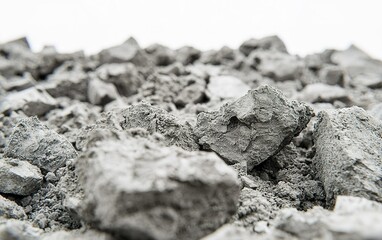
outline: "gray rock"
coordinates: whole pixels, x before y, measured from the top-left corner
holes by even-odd
[[[153,58],[153,62],[154,62],[156,66],[166,66],[171,64],[175,62],[176,60],[175,56],[175,52],[167,47],[164,46],[159,44],[152,44],[145,49],[146,53],[147,53]]]
[[[42,230],[39,229],[34,227],[28,222],[20,221],[21,220],[8,219],[4,219],[0,218],[0,239],[3,240],[40,240],[40,236],[42,235]]]
[[[312,110],[307,106],[299,102],[287,100],[278,90],[268,86],[262,86],[262,87],[249,91],[246,95],[233,102],[223,105],[218,111],[199,113],[197,123],[194,132],[200,144],[206,149],[210,149],[214,151],[224,158],[228,163],[247,162],[249,170],[274,155],[290,142],[294,136],[298,134],[306,125],[309,121],[312,115]]]
[[[201,55],[201,51],[195,48],[189,46],[185,46],[176,50],[176,57],[177,61],[181,62],[182,64],[186,66],[187,65],[192,64],[197,60],[199,59]]]
[[[5,150],[4,156],[6,157],[15,158],[27,161],[34,165],[35,165],[42,169],[53,172],[59,168],[65,165],[66,161],[77,157],[77,153],[73,147],[66,139],[44,125],[35,117],[31,117],[20,120],[15,127],[13,132],[10,137],[8,145]]]
[[[0,192],[3,193],[19,195],[26,196],[31,194],[37,191],[41,187],[43,178],[40,169],[26,161],[21,161],[14,159],[2,158],[4,159],[0,159]]]
[[[105,64],[96,69],[96,73],[97,77],[106,82],[112,83],[116,86],[119,93],[120,94],[127,97],[137,93],[138,89],[140,88],[144,81],[143,77],[142,77],[137,69],[134,65],[130,63],[126,63],[120,64],[113,63],[111,64]]]
[[[130,62],[138,66],[147,66],[149,63],[149,59],[146,53],[142,50],[137,42],[134,38],[130,38],[122,44],[118,46],[113,47],[103,50],[98,54],[100,62],[103,64],[106,63],[125,63]]]
[[[88,98],[90,102],[91,103],[97,105],[105,105],[110,102],[118,98],[118,93],[116,88],[113,84],[109,83],[106,83],[100,80],[95,78],[90,81],[88,89]]]
[[[253,51],[248,58],[251,62],[251,66],[260,72],[264,76],[274,79],[276,81],[281,81],[298,79],[302,75],[302,71],[304,67],[304,63],[298,57],[281,52],[271,51]]]
[[[369,114],[375,118],[381,120],[382,122],[382,103],[379,103],[371,107],[368,111]]]
[[[35,116],[35,115],[39,116],[44,114],[55,108],[57,104],[56,100],[45,91],[41,89],[37,88],[29,88],[18,92],[10,93],[0,100],[0,112],[3,113],[9,111],[14,111],[21,110],[28,116]]]
[[[382,233],[380,226],[382,219],[382,208],[381,204],[361,198],[350,197],[346,196],[338,196],[336,206],[333,211],[329,211],[316,207],[306,212],[299,212],[295,209],[283,209],[275,220],[275,226],[272,232],[266,239],[290,239],[293,237],[296,239],[322,239],[326,240],[335,239],[349,239],[353,240],[364,239],[381,239]]]
[[[220,228],[215,232],[201,239],[202,240],[250,240],[255,239],[256,236],[252,233],[245,229],[231,224],[227,224]]]
[[[41,239],[42,240],[118,240],[106,233],[95,231],[97,230],[89,230],[91,229],[84,231],[78,230],[68,231],[64,231],[64,230],[51,233],[44,234]]]
[[[156,132],[162,134],[166,145],[175,145],[187,150],[198,150],[199,146],[194,138],[191,126],[188,122],[184,123],[179,119],[173,115],[158,107],[152,106],[146,103],[138,103],[140,104],[135,104],[127,108],[113,111],[109,113],[109,117],[114,118],[118,125],[124,130],[134,128],[142,128],[146,130],[151,134]]]
[[[131,239],[198,239],[210,233],[226,222],[235,213],[240,187],[235,171],[229,167],[214,153],[198,152],[188,152],[176,147],[165,147],[154,143],[142,138],[127,138],[120,141],[104,140],[97,143],[80,157],[78,164],[85,191],[85,199],[82,215],[89,223],[97,228]]]
[[[326,194],[326,201],[332,205],[337,195],[347,195],[363,197],[377,201],[382,201],[382,190],[381,186],[382,170],[382,126],[380,122],[367,114],[364,110],[358,107],[345,108],[347,109],[322,111],[318,116],[318,120],[315,126],[314,138],[316,149],[316,154],[314,158],[315,167],[317,171],[317,175],[323,183]]]
[[[246,94],[250,89],[250,87],[241,80],[235,77],[231,76],[214,76],[209,79],[209,82],[207,88],[208,92],[208,96],[212,99],[231,98],[238,98]]]
[[[345,83],[345,73],[342,68],[334,65],[327,65],[320,70],[319,75],[320,80],[325,83],[329,85],[338,85],[343,87]]]
[[[12,77],[7,79],[3,78],[0,74],[0,90],[1,88],[4,89],[6,91],[15,91],[13,90],[20,91],[26,89],[35,85],[36,85],[36,81],[35,81],[30,73],[27,72],[23,74],[23,76]]]
[[[285,45],[281,39],[277,36],[269,36],[259,39],[250,39],[244,42],[239,48],[240,51],[247,56],[253,51],[256,50],[273,50],[281,52],[287,53],[287,50]]]
[[[0,219],[1,217],[5,218],[22,219],[22,220],[27,218],[27,216],[23,208],[12,201],[5,198],[0,195]]]
[[[334,103],[335,101],[339,101],[344,103],[347,105],[351,105],[352,101],[350,97],[348,92],[343,88],[339,86],[335,85],[335,86],[322,83],[315,83],[313,84],[307,85],[302,91],[297,94],[296,98],[299,100],[312,103]]]

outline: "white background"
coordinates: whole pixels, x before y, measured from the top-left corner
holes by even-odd
[[[139,0],[135,1],[121,0],[0,0],[0,42],[7,41],[24,35],[28,36],[34,50],[39,51],[43,45],[52,44],[64,52],[83,49],[88,53],[95,53],[104,48],[121,43],[131,36],[135,37],[143,47],[156,42],[175,48],[185,45],[191,45],[203,50],[220,48],[224,45],[236,48],[245,40],[251,37],[255,38],[276,34],[283,39],[291,53],[303,55],[329,48],[343,49],[354,43],[371,55],[382,59],[382,0],[219,0]]]

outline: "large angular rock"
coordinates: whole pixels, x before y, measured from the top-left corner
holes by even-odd
[[[106,83],[100,80],[95,78],[95,79],[91,80],[89,84],[88,91],[88,98],[90,102],[91,103],[97,105],[105,105],[110,102],[118,98],[118,93],[116,88],[113,84],[109,83]]]
[[[0,193],[5,193],[26,196],[31,194],[37,191],[41,186],[43,178],[40,169],[26,161],[20,161],[16,159],[10,159],[4,158],[0,160]]]
[[[197,60],[199,59],[201,55],[201,51],[192,47],[188,46],[184,46],[176,50],[176,60],[180,62],[184,65],[187,65],[192,64]]]
[[[176,147],[165,147],[143,138],[127,138],[119,141],[105,140],[95,143],[92,148],[88,149],[77,162],[83,182],[86,198],[82,214],[83,218],[96,228],[116,234],[127,239],[148,240],[198,239],[210,233],[226,222],[235,213],[240,189],[238,180],[235,171],[229,167],[214,153],[198,152],[188,152]]]
[[[35,116],[35,115],[39,116],[44,114],[55,108],[57,104],[56,100],[45,91],[41,89],[37,88],[29,88],[22,91],[18,92],[11,93],[7,95],[2,99],[0,99],[0,112],[3,113],[9,111],[14,111],[21,110],[28,116]]]
[[[146,53],[147,53],[153,58],[153,62],[154,62],[156,66],[166,66],[171,64],[175,62],[175,52],[167,47],[164,46],[159,44],[152,44],[145,49]]]
[[[13,132],[10,137],[8,145],[5,150],[4,157],[15,158],[27,161],[34,165],[35,165],[42,169],[53,172],[59,168],[65,165],[66,161],[76,158],[77,154],[74,148],[66,139],[44,125],[35,117],[28,118],[25,118],[19,121],[15,127]]]
[[[351,105],[352,101],[347,91],[343,88],[339,86],[335,85],[335,86],[322,83],[316,83],[308,85],[303,89],[303,90],[296,95],[297,99],[301,100],[302,101],[313,103],[333,103],[336,101],[340,101],[347,105]]]
[[[150,64],[149,59],[145,52],[140,47],[136,40],[134,38],[130,38],[122,44],[118,46],[113,47],[103,50],[99,54],[99,59],[102,64],[107,63],[123,63],[130,62],[138,66],[146,66]]]
[[[337,195],[349,195],[362,197],[377,201],[382,202],[382,134],[382,126],[380,122],[367,114],[364,110],[358,107],[352,107],[339,110],[329,110],[320,112],[318,116],[318,120],[315,126],[314,134],[314,138],[316,149],[316,154],[314,158],[314,163],[317,171],[317,175],[323,183],[326,194],[326,199],[329,204],[333,203]]]
[[[214,76],[209,79],[209,83],[208,84],[207,89],[209,92],[209,96],[211,99],[230,98],[238,98],[246,94],[249,89],[250,91],[250,87],[241,80],[235,77],[231,76]]]
[[[5,198],[0,195],[0,219],[1,217],[5,218],[22,219],[26,219],[27,217],[25,212],[23,208],[18,205],[14,202]]]
[[[194,132],[200,144],[206,149],[210,149],[214,151],[224,158],[228,163],[246,162],[250,169],[274,155],[290,142],[294,136],[298,134],[306,125],[309,121],[313,113],[309,107],[302,103],[287,100],[279,91],[269,86],[262,86],[262,87],[249,91],[246,95],[233,102],[223,105],[219,111],[205,112],[199,114]]]
[[[270,36],[259,39],[250,39],[241,44],[239,48],[240,51],[247,56],[253,51],[256,50],[273,50],[286,53],[287,51],[286,47],[282,40],[277,36]]]

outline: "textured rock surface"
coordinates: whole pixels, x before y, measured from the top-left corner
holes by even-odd
[[[232,76],[217,76],[215,77],[210,77],[209,81],[207,89],[208,89],[210,98],[216,98],[220,99],[221,98],[238,98],[246,94],[250,89],[250,87],[241,80]]]
[[[22,221],[18,220],[7,220],[0,218],[0,239],[5,240],[40,240],[40,235],[41,237],[42,231],[41,230],[32,226],[27,222]]]
[[[280,92],[273,88],[268,86],[264,86],[250,91],[244,96],[235,101],[222,106],[219,111],[199,113],[198,117],[197,124],[194,132],[198,139],[199,143],[206,149],[210,149],[216,152],[225,159],[228,163],[247,162],[249,170],[259,164],[278,152],[281,148],[289,143],[306,125],[309,121],[312,115],[312,110],[304,104],[293,101],[288,101]]]
[[[240,51],[246,55],[249,55],[252,51],[259,50],[274,50],[282,52],[287,52],[286,46],[278,36],[270,36],[259,39],[250,39],[244,42],[239,48]]]
[[[41,240],[117,240],[117,239],[105,233],[99,232],[94,230],[90,230],[86,231],[76,230],[78,231],[59,231],[52,233],[46,234],[41,237]]]
[[[118,98],[118,95],[116,87],[112,84],[110,83],[106,83],[102,81],[97,79],[94,79],[90,81],[88,89],[88,96],[90,103],[97,105],[105,105],[110,102]]]
[[[377,201],[382,202],[382,190],[381,186],[382,170],[382,124],[377,120],[367,114],[362,108],[355,107],[338,110],[326,111],[321,112],[318,117],[318,121],[315,127],[314,138],[316,149],[316,154],[314,158],[314,162],[317,170],[317,175],[323,183],[325,189],[327,202],[334,203],[336,195],[349,195],[362,197]]]
[[[24,209],[20,206],[19,206],[14,202],[5,198],[0,195],[0,219],[1,217],[5,218],[22,219],[26,219],[26,215]]]
[[[0,159],[0,192],[5,193],[25,196],[33,193],[37,191],[41,186],[43,178],[39,168],[33,165],[26,161],[21,161],[14,159],[2,158],[4,159]]]
[[[58,168],[64,166],[67,161],[76,157],[77,153],[70,143],[66,139],[44,125],[35,117],[31,117],[20,120],[17,124],[10,138],[8,145],[5,150],[4,156],[12,158],[16,158],[27,161],[34,165],[38,166],[40,168],[49,171],[54,171]]]
[[[231,215],[235,213],[239,190],[239,184],[235,172],[213,153],[189,152],[174,147],[168,148],[140,138],[136,139],[126,139],[120,142],[108,141],[101,141],[85,153],[78,162],[83,178],[86,198],[83,216],[92,226],[132,239],[197,239],[213,231],[228,220]]]

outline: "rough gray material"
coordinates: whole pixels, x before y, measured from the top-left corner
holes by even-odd
[[[33,227],[30,223],[18,220],[7,220],[0,218],[0,239],[3,240],[40,240],[40,235],[41,237],[42,232],[40,229]]]
[[[12,159],[4,158],[0,160],[0,193],[4,193],[24,196],[29,195],[37,191],[41,186],[43,178],[39,168],[33,165],[26,161],[21,161],[17,159]]]
[[[116,88],[113,84],[109,83],[106,83],[98,79],[92,79],[89,84],[88,91],[88,98],[90,102],[91,103],[95,105],[104,105],[118,98],[118,93]]]
[[[312,109],[302,103],[287,100],[279,91],[269,86],[264,86],[250,91],[246,95],[233,102],[228,103],[222,106],[219,111],[209,112],[204,112],[199,114],[194,132],[200,144],[206,149],[210,149],[216,152],[225,159],[228,163],[247,162],[248,168],[251,169],[275,154],[291,141],[294,136],[298,134],[303,129],[309,121],[312,115]]]
[[[344,103],[345,104],[350,105],[352,102],[348,92],[343,88],[339,86],[335,86],[322,83],[315,83],[307,86],[299,93],[297,95],[297,99],[301,100],[302,101],[313,103],[333,103],[336,101],[340,101]]]
[[[256,238],[258,236],[256,236],[250,232],[243,228],[235,226],[236,225],[225,225],[217,230],[217,231],[201,239],[202,240],[251,240]]]
[[[187,150],[198,150],[199,146],[196,141],[193,134],[191,125],[186,122],[184,123],[179,119],[173,115],[158,107],[152,106],[146,103],[138,103],[140,104],[135,104],[127,108],[119,110],[110,113],[120,119],[120,125],[122,129],[139,128],[145,129],[150,133],[158,132],[164,136],[166,145],[175,145],[183,148]]]
[[[30,162],[32,164],[37,166],[42,169],[49,171],[54,171],[65,165],[66,161],[74,158],[78,155],[72,146],[66,139],[44,125],[35,117],[31,117],[29,118],[25,118],[19,121],[15,127],[11,136],[10,137],[8,145],[5,150],[4,156],[12,158],[16,158]]]
[[[231,76],[214,76],[209,79],[209,82],[207,86],[208,94],[208,95],[211,99],[215,99],[238,98],[246,94],[250,89],[250,87],[241,80],[235,77]]]
[[[20,206],[19,206],[14,202],[5,198],[4,197],[0,195],[0,219],[1,217],[5,218],[22,219],[26,219],[26,215],[24,209]]]
[[[370,116],[362,109],[358,107],[352,107],[338,110],[326,111],[320,112],[314,133],[314,139],[316,150],[314,161],[317,171],[317,175],[323,183],[326,194],[326,199],[329,204],[334,203],[336,195],[349,195],[362,197],[377,201],[382,202],[382,123]]]
[[[8,111],[12,111],[21,110],[28,116],[32,116],[36,115],[38,116],[42,115],[55,108],[57,104],[56,100],[45,91],[39,88],[29,88],[18,92],[10,93],[0,100],[0,112],[3,113]]]
[[[149,59],[145,52],[140,47],[136,40],[134,38],[130,38],[123,43],[123,44],[103,50],[99,54],[99,58],[101,63],[123,63],[130,62],[138,66],[144,66],[149,64]]]
[[[235,213],[240,188],[236,173],[229,167],[214,153],[196,152],[188,152],[176,147],[164,147],[142,138],[129,138],[118,142],[107,140],[99,142],[82,155],[78,162],[84,185],[86,199],[82,216],[92,225],[102,229],[130,239],[197,239],[210,233],[229,220],[230,216]]]
[[[287,51],[286,47],[282,40],[277,36],[269,36],[259,39],[250,39],[241,44],[239,48],[240,51],[244,54],[248,56],[252,51],[259,50],[274,50],[287,53]]]
[[[93,230],[90,229],[86,231],[81,230],[67,231],[58,231],[53,233],[49,233],[42,236],[40,240],[119,240],[106,233],[100,232]]]

